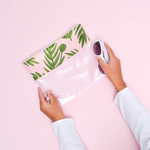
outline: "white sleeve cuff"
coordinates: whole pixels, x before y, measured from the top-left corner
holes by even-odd
[[[150,114],[138,99],[134,93],[127,87],[125,88],[116,94],[116,96],[114,100],[114,103],[120,107],[120,110],[124,119],[130,128],[134,135],[141,148],[141,150],[146,150],[150,148],[150,142],[148,142],[150,139]]]
[[[61,149],[62,150],[86,150],[77,132],[75,128],[73,119],[69,118],[65,118],[67,119],[62,119],[51,124],[51,125],[56,136],[59,142]]]
[[[131,90],[127,87],[123,89],[116,94],[114,101],[115,104],[119,106],[119,101],[120,97],[121,97],[128,93],[129,92],[131,92]]]

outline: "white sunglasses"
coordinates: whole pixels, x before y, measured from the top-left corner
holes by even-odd
[[[102,39],[98,38],[93,44],[92,49],[95,56],[100,56],[98,57],[102,58],[103,61],[108,64],[109,62],[109,57],[106,49],[104,45],[104,41],[103,43]],[[104,74],[105,74],[103,70],[99,64],[98,63],[98,68],[101,73]]]

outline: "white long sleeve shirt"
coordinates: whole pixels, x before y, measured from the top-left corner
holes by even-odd
[[[113,102],[119,106],[123,117],[133,133],[136,139],[140,146],[141,150],[150,150],[150,114],[137,98],[133,92],[127,87],[125,88],[119,92],[117,94]],[[62,119],[51,124],[51,125],[58,140],[60,144],[61,150],[86,150],[75,128],[73,121],[73,119]]]

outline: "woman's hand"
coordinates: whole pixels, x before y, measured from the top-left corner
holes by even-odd
[[[38,88],[39,97],[40,101],[40,110],[48,117],[54,122],[59,120],[64,119],[64,116],[61,106],[60,106],[58,101],[57,100],[50,91],[47,91],[47,96],[48,94],[50,101],[51,99],[51,103],[48,103],[45,98],[40,88]]]
[[[99,64],[102,68],[105,74],[112,83],[116,89],[117,91],[118,92],[125,88],[126,86],[125,81],[124,83],[121,70],[121,66],[120,61],[114,54],[112,50],[108,45],[109,44],[104,43],[105,46],[107,50],[109,57],[110,60],[108,64],[105,63],[100,57],[96,57],[97,60]]]

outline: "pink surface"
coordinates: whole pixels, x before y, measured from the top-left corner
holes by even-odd
[[[72,1],[68,0],[61,1],[61,0],[50,1],[46,0],[28,0],[24,1],[16,0],[9,0],[5,1],[0,1],[0,47],[1,53],[0,57],[1,73],[1,82],[0,87],[1,91],[0,98],[0,149],[5,150],[47,150],[51,149],[56,150],[60,149],[57,141],[50,125],[49,119],[39,111],[39,103],[37,91],[37,84],[33,80],[30,75],[22,65],[21,62],[29,56],[50,42],[55,40],[72,26],[77,23],[81,23],[92,41],[96,40],[99,37],[108,43],[122,62],[122,68],[124,79],[129,86],[141,101],[146,108],[150,111],[150,59],[150,8],[150,1],[146,0],[104,0],[106,1],[95,0],[91,1],[81,0]],[[64,105],[63,109],[65,116],[74,118],[76,128],[84,144],[88,150],[112,149],[119,150],[139,150],[139,147],[132,134],[122,117],[119,108],[113,102],[116,92],[114,88],[108,79],[105,77],[85,91],[73,100]]]

